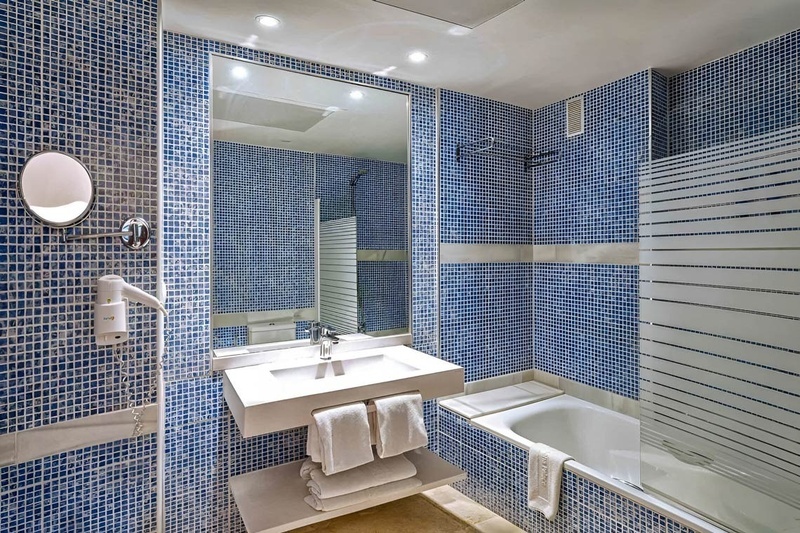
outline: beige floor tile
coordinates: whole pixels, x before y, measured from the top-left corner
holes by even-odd
[[[477,529],[446,512],[423,496],[416,495],[327,521],[293,530],[294,533],[322,532],[327,533],[475,533]]]
[[[482,533],[525,533],[521,529],[499,516],[496,516],[485,521],[473,525],[476,530]]]

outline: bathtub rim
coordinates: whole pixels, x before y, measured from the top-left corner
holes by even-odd
[[[688,527],[699,533],[730,533],[710,522],[646,492],[636,490],[598,471],[573,459],[564,462],[564,469],[591,481],[607,490],[617,493],[639,504],[648,509]],[[540,410],[545,402],[564,403],[599,410],[639,422],[636,418],[566,394],[551,398],[470,419],[460,417],[474,427],[487,432],[520,449],[527,452],[534,443],[515,433],[506,421],[500,422],[507,413],[535,410]]]

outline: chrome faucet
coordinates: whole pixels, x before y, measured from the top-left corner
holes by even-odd
[[[339,343],[339,338],[336,334],[335,330],[322,326],[320,330],[320,359],[326,361],[331,359],[332,355],[332,346]]]
[[[309,334],[309,338],[311,345],[315,345],[320,343],[321,325],[319,321],[311,321],[309,327],[304,331]]]

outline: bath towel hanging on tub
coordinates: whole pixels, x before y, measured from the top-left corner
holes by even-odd
[[[553,520],[558,512],[563,465],[565,461],[573,458],[564,453],[541,443],[537,443],[532,445],[529,451],[528,478],[528,507],[543,513],[548,520]]]

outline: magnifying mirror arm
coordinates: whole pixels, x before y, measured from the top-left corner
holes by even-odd
[[[72,235],[68,233],[66,229],[63,232],[63,242],[69,242],[83,240],[92,240],[104,238],[121,237],[127,237],[132,235],[133,231],[121,231],[90,234],[84,234]]]
[[[63,232],[63,243],[84,240],[93,240],[107,238],[119,237],[121,241],[126,247],[136,250],[144,248],[149,243],[151,236],[151,231],[149,225],[144,219],[137,217],[132,217],[123,222],[123,223],[118,231],[87,234],[68,234],[66,229]]]

